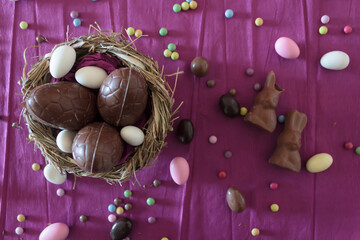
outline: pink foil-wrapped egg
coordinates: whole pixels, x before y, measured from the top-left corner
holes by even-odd
[[[298,58],[300,54],[300,50],[298,46],[295,41],[289,38],[285,37],[280,37],[275,43],[275,49],[278,55],[279,55],[284,58],[289,59],[294,59]]]
[[[170,173],[172,178],[176,184],[181,185],[185,184],[187,182],[189,175],[190,171],[188,162],[187,161],[187,160],[182,157],[176,157],[171,161],[170,166]]]
[[[39,240],[65,240],[68,236],[69,232],[69,228],[66,224],[62,223],[53,223],[45,228],[41,233],[39,237]]]

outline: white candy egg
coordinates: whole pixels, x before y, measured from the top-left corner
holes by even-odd
[[[86,87],[93,89],[99,89],[101,85],[108,75],[104,69],[94,66],[86,66],[76,71],[75,76],[76,81],[80,84]]]
[[[67,130],[63,130],[57,135],[56,139],[56,143],[59,149],[64,152],[67,153],[72,153],[72,144],[76,134],[76,132]]]
[[[327,69],[334,70],[342,70],[346,68],[349,64],[350,63],[350,59],[348,55],[344,52],[340,51],[332,51],[323,55],[320,61],[321,66]]]
[[[134,126],[125,126],[127,127],[123,127],[120,132],[121,138],[127,143],[132,146],[138,146],[142,144],[144,140],[144,135],[143,131],[139,128]]]
[[[67,177],[67,174],[62,174],[59,172],[57,170],[53,165],[49,164],[47,164],[44,169],[43,173],[47,181],[48,181],[54,184],[61,184],[65,182]]]
[[[51,56],[49,65],[50,73],[54,78],[59,78],[63,77],[70,71],[74,64],[76,59],[76,53],[73,47],[67,45],[63,45],[55,49]]]

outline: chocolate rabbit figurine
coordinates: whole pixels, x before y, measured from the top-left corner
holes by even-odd
[[[284,129],[278,138],[277,142],[277,146],[273,154],[269,160],[270,163],[297,172],[299,172],[301,168],[301,158],[299,152],[301,145],[301,134],[307,123],[307,116],[303,113],[299,112],[295,110],[292,110],[287,113],[285,120],[285,125]]]
[[[245,117],[245,121],[251,122],[253,124],[271,133],[276,129],[277,119],[275,111],[279,100],[280,95],[284,90],[279,87],[275,82],[275,75],[272,70],[268,75],[263,90],[255,96],[255,101],[253,107]]]

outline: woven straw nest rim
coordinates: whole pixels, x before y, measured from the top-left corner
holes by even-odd
[[[144,126],[145,134],[145,138],[143,144],[135,148],[134,152],[127,158],[125,162],[104,173],[92,173],[86,172],[78,167],[70,154],[66,154],[60,151],[56,144],[55,130],[34,120],[26,109],[24,103],[22,113],[27,125],[29,132],[29,136],[28,140],[34,141],[36,147],[40,149],[42,154],[47,162],[53,165],[61,172],[73,173],[76,176],[84,176],[104,179],[109,183],[117,182],[121,184],[123,182],[129,180],[132,175],[136,178],[135,172],[152,164],[153,164],[161,150],[166,144],[165,140],[168,130],[172,131],[172,125],[175,118],[173,117],[181,105],[181,104],[173,111],[174,100],[173,96],[175,91],[178,75],[182,73],[178,69],[176,73],[165,76],[158,66],[157,62],[137,51],[134,43],[138,38],[130,42],[127,41],[125,36],[121,33],[102,31],[99,26],[95,27],[90,25],[88,34],[57,45],[47,54],[35,64],[31,66],[30,71],[26,74],[27,61],[25,56],[26,48],[24,52],[25,65],[23,71],[23,75],[21,80],[23,101],[25,102],[32,89],[42,84],[49,83],[52,77],[49,72],[49,61],[53,52],[58,46],[65,45],[72,46],[76,51],[78,61],[88,54],[99,53],[107,54],[118,58],[124,66],[135,69],[140,72],[145,79],[147,83],[149,91],[149,99],[151,107],[151,115]],[[173,90],[164,79],[169,76],[176,76],[175,83]],[[96,33],[89,33],[94,29]]]

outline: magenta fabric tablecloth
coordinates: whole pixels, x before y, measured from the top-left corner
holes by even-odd
[[[107,221],[108,212],[107,207],[115,197],[123,197],[124,189],[131,189],[134,196],[124,201],[133,203],[133,209],[123,215],[132,219],[134,227],[130,236],[132,240],[145,239],[160,239],[165,236],[172,240],[203,240],[253,239],[250,230],[256,226],[261,232],[257,239],[302,239],[307,240],[360,239],[360,156],[343,148],[344,141],[352,141],[356,147],[360,145],[359,48],[359,1],[314,1],[310,0],[292,1],[245,1],[229,0],[221,1],[199,0],[196,11],[173,13],[172,6],[178,1],[119,1],[101,0],[94,2],[87,0],[70,1],[22,0],[15,2],[4,0],[0,9],[0,70],[2,74],[0,84],[0,177],[1,215],[0,230],[5,232],[5,239],[20,239],[13,232],[18,225],[26,229],[21,239],[36,239],[47,223],[62,222],[70,226],[69,239],[110,239],[109,232],[112,224]],[[141,184],[126,182],[123,186],[107,184],[104,180],[77,178],[76,189],[72,190],[74,178],[70,175],[64,184],[57,186],[46,181],[41,171],[35,172],[30,168],[33,163],[40,163],[44,168],[45,162],[39,150],[34,153],[34,145],[26,141],[28,132],[22,120],[23,131],[11,127],[18,119],[21,111],[19,82],[24,64],[23,52],[26,47],[36,45],[35,36],[43,34],[49,41],[27,51],[26,57],[33,63],[52,49],[54,45],[65,40],[68,24],[70,38],[87,34],[89,25],[95,21],[104,29],[119,31],[124,27],[140,28],[147,36],[136,41],[137,48],[163,65],[167,74],[175,72],[178,67],[185,72],[179,78],[175,96],[176,104],[184,103],[177,116],[191,119],[195,128],[195,138],[190,145],[180,145],[173,132],[168,135],[168,144],[154,166],[138,172],[137,177]],[[250,108],[254,98],[253,83],[263,83],[269,70],[274,70],[278,83],[285,91],[280,98],[277,113],[284,114],[292,108],[308,114],[308,124],[303,133],[301,154],[303,165],[299,174],[270,165],[267,161],[276,145],[276,138],[283,128],[280,124],[272,135],[246,124],[241,118],[229,119],[222,114],[218,105],[219,97],[233,87],[238,91],[236,97],[242,106]],[[324,70],[319,63],[322,54],[334,50],[348,52],[351,60],[348,68],[341,71]],[[191,171],[187,185],[178,186],[171,180],[168,163],[177,155],[188,159]],[[283,36],[290,37],[297,42],[301,51],[297,60],[286,60],[279,57],[274,50],[275,39]],[[324,173],[312,174],[304,170],[307,158],[319,152],[328,152],[334,157],[334,164]],[[247,200],[247,209],[241,213],[232,213],[226,204],[225,193],[230,185],[239,188]],[[211,67],[208,75],[200,80],[192,75],[189,68],[191,60],[200,54],[209,60]],[[164,58],[162,52],[171,41],[176,44],[181,58],[176,61]],[[320,17],[327,13],[331,18],[328,35],[319,35]],[[83,26],[75,28],[69,15],[72,10],[78,11]],[[226,19],[223,14],[228,7],[235,11],[234,18]],[[353,27],[353,33],[347,36],[341,32],[347,23]],[[244,75],[246,67],[253,67],[256,73],[251,78]],[[279,203],[280,211],[273,214],[269,209],[271,203]],[[165,26],[170,33],[165,37],[159,37],[158,30]],[[255,27],[254,19],[261,16],[264,20],[263,27]],[[279,190],[273,191],[268,187],[271,180],[279,183]],[[155,177],[163,182],[159,188],[150,187]],[[211,78],[217,82],[214,88],[207,88],[205,82]],[[20,30],[19,23],[23,20],[30,24],[28,30]],[[219,170],[227,171],[227,178],[222,180],[216,176]],[[154,206],[146,206],[147,196],[157,199]],[[216,135],[219,141],[213,145],[207,141],[210,135]],[[26,222],[18,223],[16,217],[20,212],[26,216]],[[232,150],[233,157],[227,160],[222,153],[227,150]],[[65,188],[65,196],[57,197],[57,187]],[[154,225],[146,222],[149,216],[157,217],[157,221]],[[87,215],[89,219],[85,224],[79,221],[79,215]],[[169,84],[174,86],[174,78],[168,78]]]

